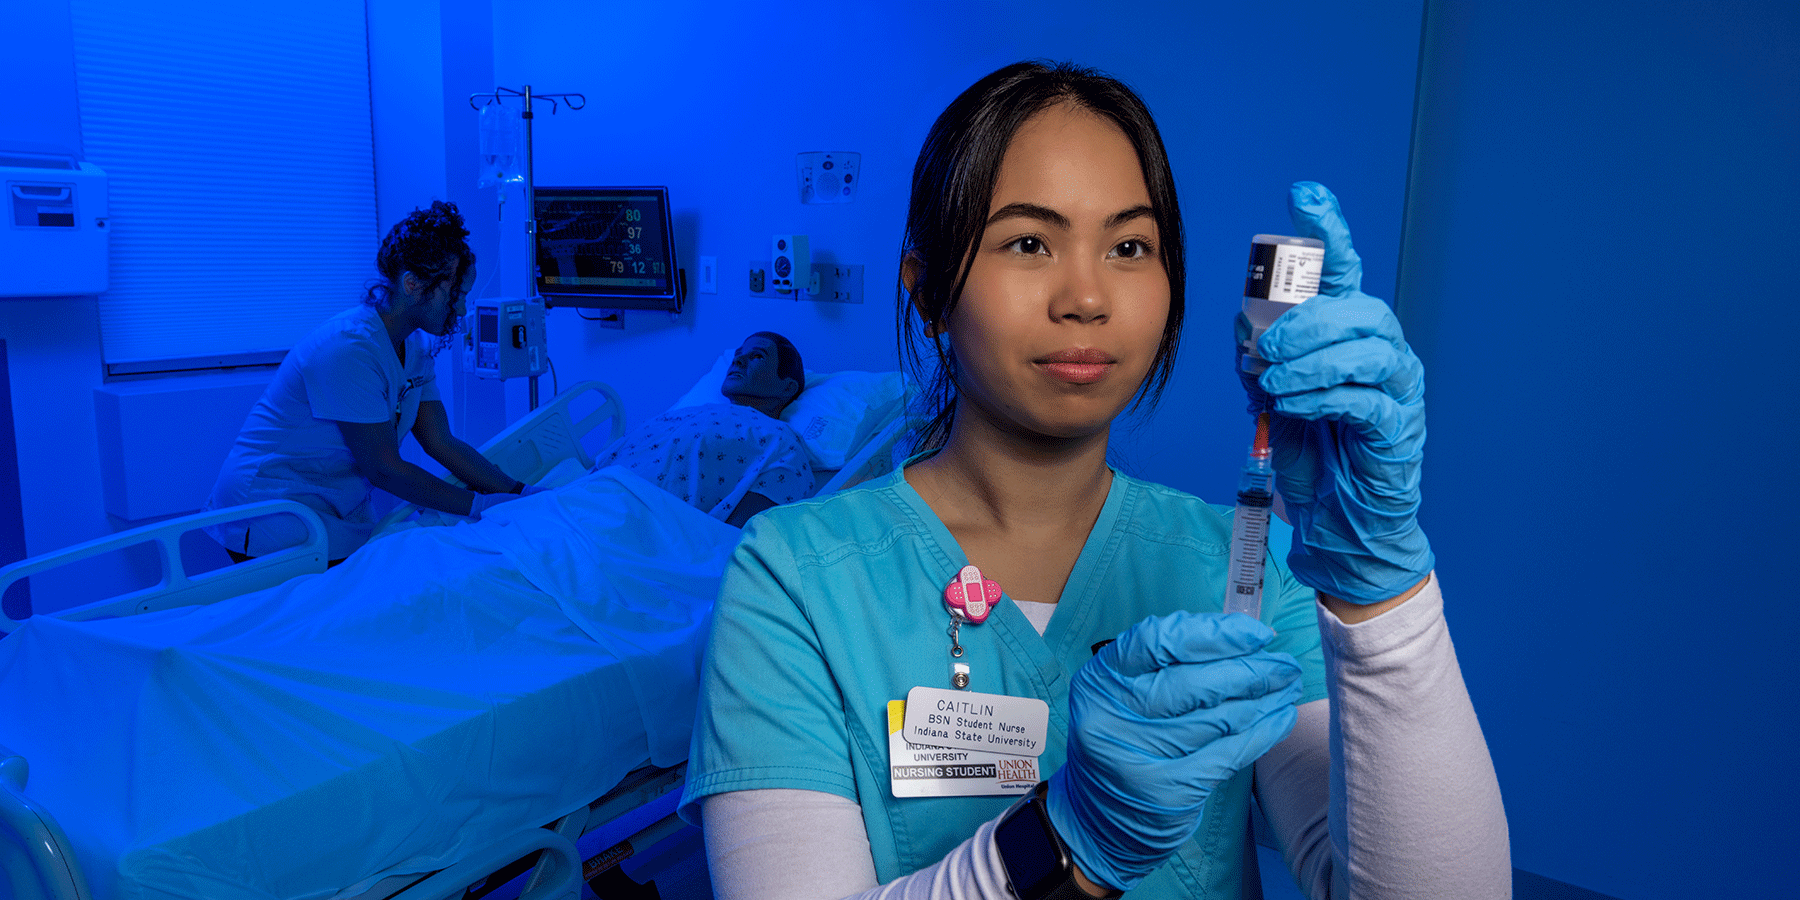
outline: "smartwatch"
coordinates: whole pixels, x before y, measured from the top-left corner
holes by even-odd
[[[1020,900],[1096,900],[1075,881],[1073,859],[1066,845],[1057,833],[1046,806],[1047,782],[1041,782],[1004,814],[994,832],[994,843],[1003,863],[1010,890]],[[1111,892],[1107,896],[1118,897],[1119,892]]]

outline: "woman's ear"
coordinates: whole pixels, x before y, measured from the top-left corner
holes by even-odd
[[[929,319],[929,313],[921,304],[919,293],[923,285],[925,267],[923,261],[916,253],[909,252],[903,256],[901,271],[902,284],[906,290],[916,312],[925,323],[924,333],[927,338],[936,338],[942,331],[940,324]]]
[[[421,292],[424,282],[418,275],[410,271],[402,272],[399,288],[403,297],[408,299],[417,298]]]

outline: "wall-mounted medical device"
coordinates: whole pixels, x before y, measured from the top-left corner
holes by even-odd
[[[108,187],[106,174],[96,166],[67,157],[0,152],[0,249],[0,297],[96,295],[108,289]]]
[[[541,298],[490,298],[472,301],[465,341],[465,370],[484,378],[503,379],[544,374],[548,367],[545,339],[545,308]]]
[[[809,237],[803,234],[777,234],[772,238],[771,251],[770,286],[779,293],[788,294],[798,289],[806,293],[816,292],[818,286],[813,277]]]
[[[860,153],[845,151],[812,151],[796,154],[796,175],[801,202],[807,204],[840,204],[852,202],[860,183]]]
[[[538,187],[534,191],[536,286],[546,305],[617,309],[660,309],[679,313],[686,293],[683,274],[676,266],[672,222],[666,187],[616,187],[594,188]]]

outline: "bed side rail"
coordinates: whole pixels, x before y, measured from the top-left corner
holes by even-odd
[[[501,431],[478,448],[482,454],[509,476],[533,484],[564,459],[574,458],[585,468],[592,465],[592,460],[581,440],[602,423],[610,422],[609,443],[622,435],[625,429],[624,406],[618,392],[598,380],[576,383],[552,400]],[[403,503],[376,522],[374,532],[378,537],[419,510],[412,503]],[[578,420],[573,417],[573,402],[589,393],[597,393],[601,404]],[[462,481],[447,476],[448,483],[461,487]]]
[[[184,516],[128,530],[27,559],[0,568],[0,598],[15,583],[30,576],[145,543],[156,543],[163,575],[157,584],[126,594],[52,613],[59,618],[78,620],[129,615],[191,605],[202,605],[281,583],[298,575],[325,571],[329,546],[324,526],[314,511],[291,500],[269,500]],[[299,518],[306,530],[305,542],[243,563],[191,576],[184,571],[179,544],[183,534],[211,525],[284,513]],[[11,632],[23,624],[0,611],[0,631]]]
[[[867,441],[826,483],[815,490],[814,496],[824,496],[885,473],[892,467],[891,456],[894,445],[904,430],[907,421],[905,415],[897,415]]]
[[[66,835],[50,813],[30,800],[24,793],[28,775],[26,758],[0,745],[0,873],[9,881],[11,896],[21,900],[87,900],[91,897],[84,876],[75,861]]]
[[[549,829],[531,828],[478,850],[449,867],[393,895],[389,900],[451,900],[462,897],[467,889],[514,860],[539,852],[535,868],[543,877],[534,881],[520,896],[520,900],[580,900],[582,866],[576,846],[567,838]]]
[[[545,405],[502,431],[483,445],[481,452],[514,477],[530,482],[536,481],[562,460],[574,457],[584,468],[592,465],[592,460],[581,440],[603,422],[611,422],[609,442],[621,436],[625,429],[623,403],[617,392],[603,382],[587,381],[572,386]],[[577,421],[573,418],[572,402],[590,392],[599,394],[600,405]]]

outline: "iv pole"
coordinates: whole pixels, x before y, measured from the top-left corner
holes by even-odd
[[[503,95],[521,97],[523,102],[522,118],[524,122],[523,175],[524,205],[526,210],[525,229],[527,238],[528,266],[534,268],[537,263],[537,230],[536,226],[532,127],[534,117],[533,98],[550,102],[552,114],[556,112],[559,99],[573,111],[585,108],[585,96],[579,93],[542,93],[534,95],[528,83],[522,91],[497,86],[491,94],[486,91],[469,95],[469,105],[478,111],[482,108],[475,102],[479,98],[486,98],[488,103],[504,105]],[[528,377],[529,410],[538,408],[538,374]]]

